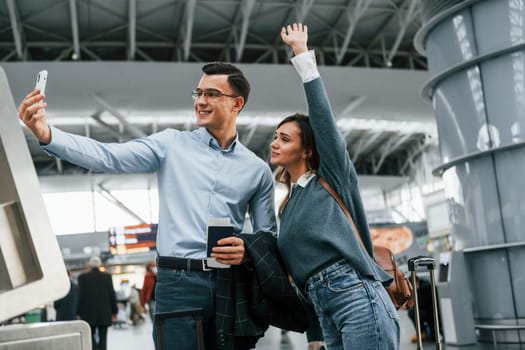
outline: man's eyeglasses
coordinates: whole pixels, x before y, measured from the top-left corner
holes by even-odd
[[[203,90],[199,89],[194,89],[191,94],[192,96],[193,101],[195,101],[200,97],[204,95],[206,97],[212,99],[216,99],[223,96],[234,98],[238,97],[240,96],[226,94],[216,89],[207,89]]]

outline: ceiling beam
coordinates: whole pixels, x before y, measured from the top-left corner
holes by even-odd
[[[73,60],[80,60],[80,50],[79,37],[78,20],[78,16],[76,2],[78,0],[69,0],[70,17],[71,23],[72,36],[73,46],[73,57],[72,55]]]
[[[342,45],[336,58],[336,64],[340,65],[345,55],[358,22],[366,11],[372,0],[357,0],[357,4],[353,8],[352,10],[350,6],[347,7],[348,25],[344,40]]]
[[[137,17],[136,8],[136,0],[129,0],[129,13],[128,11],[129,16],[128,35],[129,48],[128,49],[128,60],[134,60],[136,52],[136,21]]]
[[[146,223],[146,221],[139,215],[132,210],[117,198],[107,189],[100,183],[98,183],[97,186],[98,187],[98,191],[104,198],[118,207],[136,219],[142,223]]]
[[[24,28],[27,30],[33,31],[38,33],[43,34],[46,36],[52,37],[61,42],[66,43],[69,45],[71,44],[71,39],[47,30],[44,30],[40,28],[33,26],[25,21],[24,26]],[[25,42],[26,46],[27,44],[27,39]]]
[[[71,52],[73,51],[73,47],[70,46],[62,50],[58,56],[53,60],[56,61],[61,61],[61,60],[66,58],[67,57],[72,57],[73,59],[77,59],[73,56],[70,56]],[[73,54],[74,56],[74,53]]]
[[[123,135],[118,131],[114,130],[114,128],[110,125],[102,120],[100,116],[101,112],[97,112],[90,116],[94,120],[99,124],[105,128],[108,132],[118,140],[120,140],[121,139]]]
[[[82,50],[89,56],[93,59],[97,61],[102,61],[102,58],[97,55],[85,46],[84,45],[80,45],[81,49]]]
[[[172,13],[174,14],[178,14],[177,7],[181,2],[182,1],[169,1],[165,3],[162,3],[156,7],[150,9],[145,11],[145,10],[141,11],[140,16],[142,19],[146,18],[150,16],[155,17],[159,12],[164,14],[169,12],[167,11],[169,10],[173,10]]]
[[[397,8],[396,5],[391,3],[392,9],[390,9],[390,13],[382,22],[377,28],[372,36],[372,39],[369,40],[369,44],[368,47],[370,48],[382,37],[383,31],[384,31],[386,27],[395,16],[397,12]]]
[[[405,174],[409,171],[407,170],[414,165],[414,160],[423,152],[428,148],[431,146],[431,142],[428,142],[428,136],[425,140],[421,142],[421,144],[410,151],[408,157],[404,163],[400,168],[399,174]]]
[[[399,46],[406,33],[407,28],[412,22],[414,18],[418,13],[416,10],[417,9],[417,5],[420,0],[411,0],[408,10],[403,18],[400,12],[398,12],[399,16],[400,25],[400,29],[397,35],[393,45],[385,62],[387,67],[391,67],[393,58],[396,54],[399,48]]]
[[[127,23],[124,23],[101,32],[95,34],[89,37],[82,40],[81,45],[87,43],[93,42],[95,39],[104,38],[104,36],[121,31],[127,29],[128,25]],[[119,40],[120,42],[124,42],[125,41]]]
[[[13,37],[15,44],[16,52],[19,60],[23,59],[21,31],[21,25],[17,11],[15,0],[6,0],[7,4]]]
[[[124,116],[116,109],[112,106],[99,95],[94,95],[94,98],[97,103],[116,118],[117,118],[124,128],[126,130],[130,133],[129,134],[135,137],[143,137],[148,136],[142,130],[135,126],[127,120],[125,116]]]
[[[99,9],[100,10],[105,14],[109,14],[120,20],[124,22],[126,22],[126,16],[122,13],[117,12],[112,9],[111,7],[105,6],[105,5],[110,2],[95,1],[87,0],[81,0],[88,6]]]
[[[381,137],[383,133],[382,131],[379,131],[374,133],[367,139],[364,138],[369,136],[368,132],[359,142],[358,142],[355,153],[352,157],[352,163],[356,163],[359,158],[359,156],[363,153]]]
[[[236,45],[236,62],[239,62],[241,60],[243,53],[249,26],[250,18],[252,12],[255,4],[255,0],[246,0],[242,2],[242,7],[241,11],[242,15],[242,22],[241,31],[238,42]]]
[[[385,145],[382,149],[381,155],[379,159],[373,167],[373,174],[377,174],[387,157],[394,152],[410,138],[412,137],[412,134],[405,134],[398,138],[397,140],[394,138],[389,139]]]
[[[136,29],[136,30],[158,38],[163,41],[170,44],[170,45],[174,45],[173,41],[168,37],[151,30],[140,25],[136,24],[135,23]]]
[[[367,98],[367,96],[361,95],[359,96],[351,96],[348,103],[345,107],[341,112],[337,114],[336,119],[344,118],[350,116],[351,112],[361,105]]]
[[[305,20],[310,11],[315,0],[301,0],[297,2],[296,13],[296,21],[302,24]]]
[[[249,131],[247,135],[243,138],[242,143],[248,147],[249,144],[254,136],[258,126],[258,117],[254,117],[252,121],[248,128]]]
[[[195,13],[196,0],[186,0],[186,12],[185,10],[186,17],[186,22],[184,39],[183,48],[184,48],[183,52],[183,56],[184,62],[188,60],[190,56],[191,43],[192,39],[192,35],[194,20],[194,11]]]
[[[80,48],[91,47],[125,47],[128,42],[114,40],[108,41],[87,39],[80,41]],[[71,43],[66,40],[46,40],[42,41],[26,41],[24,46],[33,47],[66,48],[71,46]],[[137,46],[144,48],[169,48],[175,45],[175,41],[137,41]],[[270,44],[250,43],[246,43],[244,49],[257,50],[262,52],[268,50],[283,49]],[[216,49],[224,47],[224,43],[210,41],[208,42],[195,42],[191,44],[192,48],[201,49],[211,48]],[[379,56],[383,55],[383,50],[377,49],[372,49],[367,52],[360,48],[351,47],[347,51],[348,53],[371,56],[375,55]],[[405,50],[399,50],[396,56],[418,58],[418,63],[424,64],[425,57],[411,51]],[[335,53],[336,49],[333,46],[325,47],[311,45],[310,47],[320,52],[323,51],[327,53]],[[14,45],[10,42],[0,41],[0,48],[10,48]],[[120,26],[120,29],[124,29],[127,26]],[[109,31],[103,34],[111,34]]]
[[[153,58],[152,58],[143,51],[141,49],[137,48],[136,53],[145,60],[149,62],[153,62],[154,61]]]
[[[9,59],[17,54],[16,49],[13,50],[3,57],[2,57],[1,61],[3,62],[7,62]]]
[[[62,160],[60,158],[56,157],[55,158],[56,165],[57,169],[57,173],[59,174],[63,174],[64,173],[63,164]]]

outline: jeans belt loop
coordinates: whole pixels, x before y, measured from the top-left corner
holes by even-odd
[[[186,271],[188,276],[191,275],[191,261],[192,260],[188,259],[186,261]]]
[[[210,271],[214,269],[208,267],[207,263],[207,259],[203,259],[201,260],[202,264],[202,271]]]

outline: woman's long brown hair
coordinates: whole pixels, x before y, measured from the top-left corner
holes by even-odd
[[[303,114],[297,113],[284,118],[277,126],[276,130],[285,123],[294,122],[300,128],[301,145],[309,156],[306,160],[307,164],[308,170],[318,171],[320,159],[316,148],[315,139],[310,122],[309,117]],[[279,206],[279,217],[281,216],[288,202],[291,186],[291,177],[288,171],[282,167],[279,167],[275,177],[276,181],[285,185],[287,189],[287,194]]]

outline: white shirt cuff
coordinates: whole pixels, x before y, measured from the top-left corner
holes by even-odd
[[[301,78],[303,83],[308,82],[320,77],[317,67],[315,55],[314,50],[310,50],[305,52],[304,52],[291,58],[291,62]]]

